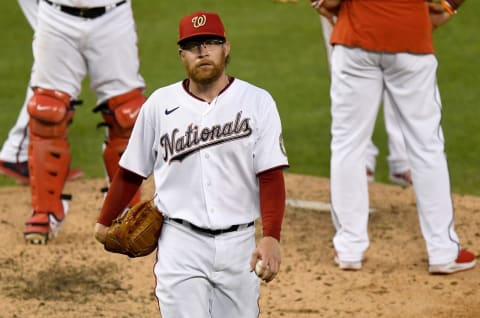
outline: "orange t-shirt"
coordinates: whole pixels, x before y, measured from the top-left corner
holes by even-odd
[[[371,51],[390,52],[394,53],[403,52],[422,54],[433,53],[432,26],[427,6],[424,0],[344,0],[341,5],[338,18],[330,40],[331,44],[339,44],[351,47],[356,47]]]

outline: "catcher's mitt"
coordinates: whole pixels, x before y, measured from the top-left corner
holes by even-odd
[[[157,244],[163,222],[163,216],[156,208],[152,200],[139,202],[120,217],[114,220],[108,230],[104,244],[105,250],[115,253],[125,254],[131,257],[139,257],[149,255],[157,246]]]

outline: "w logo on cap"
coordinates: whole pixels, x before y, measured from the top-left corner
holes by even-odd
[[[226,39],[224,26],[220,18],[217,13],[200,11],[189,15],[185,16],[180,20],[179,27],[179,36],[177,44],[183,41],[192,37],[203,36],[211,36]]]
[[[206,23],[207,19],[205,15],[199,15],[201,16],[196,16],[191,19],[194,28],[198,28],[204,26]]]

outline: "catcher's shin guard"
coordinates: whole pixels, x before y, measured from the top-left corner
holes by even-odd
[[[146,99],[143,95],[141,89],[135,89],[127,93],[110,98],[108,101],[97,106],[93,112],[101,112],[104,121],[101,125],[107,126],[107,137],[105,141],[103,152],[104,163],[108,181],[109,184],[112,181],[115,174],[118,170],[118,162],[128,143],[128,140],[141,107]],[[130,202],[129,206],[133,206],[140,201],[141,195],[140,189]]]
[[[63,222],[65,211],[62,201],[62,192],[68,173],[71,159],[69,145],[67,141],[67,128],[73,116],[73,110],[70,106],[70,96],[62,92],[42,89],[36,89],[33,96],[28,105],[28,111],[30,115],[29,130],[30,141],[28,155],[29,174],[33,215],[26,221],[25,238],[32,243],[45,243],[52,232],[50,224],[52,219],[53,224]]]

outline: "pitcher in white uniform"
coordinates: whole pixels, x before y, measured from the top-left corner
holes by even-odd
[[[254,318],[258,317],[259,279],[253,271],[258,260],[263,260],[259,277],[267,282],[274,278],[280,267],[280,235],[285,206],[285,192],[283,169],[288,166],[287,156],[283,145],[280,119],[274,100],[267,91],[225,74],[231,50],[222,23],[217,13],[197,12],[181,18],[179,29],[179,54],[189,78],[156,90],[142,107],[126,150],[120,161],[121,168],[115,177],[105,200],[95,231],[96,240],[104,241],[107,227],[123,210],[144,179],[153,174],[155,183],[155,203],[166,219],[158,242],[157,261],[154,270],[156,278],[156,293],[163,318]],[[256,245],[254,221],[262,217],[263,235]]]

